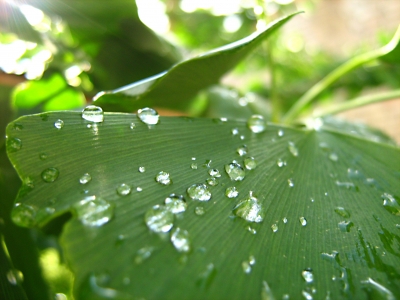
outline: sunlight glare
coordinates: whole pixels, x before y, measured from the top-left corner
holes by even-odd
[[[231,33],[238,31],[242,25],[242,20],[239,15],[233,14],[235,15],[230,15],[225,17],[223,22],[223,26],[225,31]]]
[[[169,31],[170,25],[169,19],[166,13],[166,5],[159,0],[135,0],[138,8],[138,14],[141,21],[147,26],[154,31],[159,34],[164,34]]]
[[[237,13],[241,11],[241,0],[181,0],[180,7],[183,11],[187,13],[191,13],[197,10],[209,10],[212,14],[217,16],[226,15],[231,15]]]
[[[25,17],[31,26],[36,26],[40,24],[44,19],[44,13],[40,10],[32,6],[28,5],[21,5],[19,8],[21,12]]]

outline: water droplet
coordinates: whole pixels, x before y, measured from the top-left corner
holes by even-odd
[[[129,125],[130,129],[134,129],[136,126],[134,122],[130,123],[130,127]]]
[[[282,129],[278,130],[277,136],[278,135],[280,137],[284,136],[284,132]]]
[[[314,279],[313,272],[312,274],[312,269],[308,268],[304,270],[303,270],[301,274],[304,280],[308,283],[312,283]]]
[[[273,224],[271,227],[271,228],[274,233],[278,231],[278,225],[277,224]]]
[[[136,188],[137,192],[140,192],[144,190],[140,187],[138,187]]]
[[[160,205],[155,205],[146,212],[145,217],[145,222],[149,229],[155,232],[159,233],[164,232],[168,232],[173,227],[174,215],[171,211],[164,206]]]
[[[345,188],[351,190],[353,190],[358,191],[358,187],[353,184],[355,183],[349,182],[343,182],[337,181],[335,182],[338,187]]]
[[[55,128],[60,129],[62,129],[64,125],[64,122],[60,119],[58,119],[54,124]]]
[[[294,183],[293,179],[288,179],[288,183],[289,187],[294,187]]]
[[[187,230],[184,230],[178,227],[173,232],[171,236],[171,241],[175,248],[178,252],[189,252],[190,250],[189,234]]]
[[[172,212],[174,214],[182,213],[182,212],[186,211],[187,205],[186,201],[182,195],[170,194],[165,200],[165,204],[166,208]]]
[[[289,142],[288,144],[288,148],[291,154],[295,157],[296,157],[300,154],[299,153],[298,149],[293,142]]]
[[[257,163],[254,157],[248,157],[244,159],[244,164],[246,168],[246,169],[251,170],[255,169],[257,167]]]
[[[45,169],[41,174],[42,180],[48,183],[51,183],[58,179],[59,174],[59,170],[56,168],[47,168],[49,169]]]
[[[395,224],[395,227],[399,229],[400,229],[400,224]]]
[[[236,152],[241,156],[243,156],[247,154],[247,147],[248,146],[244,145],[242,146],[238,148],[237,148]]]
[[[302,290],[302,294],[305,299],[308,300],[313,300],[313,297],[312,296],[308,291]]]
[[[199,274],[199,276],[196,282],[196,285],[203,287],[208,287],[212,282],[216,275],[217,271],[213,263],[209,263],[211,264],[208,264],[203,272]]]
[[[240,217],[246,220],[246,221],[259,223],[259,222],[263,221],[263,216],[264,212],[262,207],[257,198],[250,194],[248,198],[242,200],[234,207],[233,212],[236,216]]]
[[[242,134],[240,137],[241,140],[244,140],[245,138],[244,134],[243,136]]]
[[[372,299],[393,300],[397,299],[396,298],[392,292],[387,288],[381,284],[377,282],[371,278],[369,278],[366,280],[361,282],[365,287],[370,297],[367,298]]]
[[[284,224],[285,222],[285,225],[288,221],[288,220],[285,216],[282,220]]]
[[[251,270],[252,270],[251,266],[248,261],[243,261],[242,264],[242,268],[244,273],[249,274],[250,274]]]
[[[104,118],[104,114],[102,108],[94,105],[90,105],[83,109],[82,114],[82,118],[86,120],[91,122],[98,123],[103,122]]]
[[[210,178],[209,178],[206,180],[207,184],[211,186],[215,186],[219,184],[217,183],[219,183],[217,179],[213,177],[212,177]]]
[[[141,173],[144,173],[146,170],[144,166],[140,166],[142,167],[139,167],[138,171]]]
[[[191,199],[196,200],[202,201],[206,201],[210,200],[211,196],[211,192],[209,191],[207,186],[204,184],[194,184],[188,188],[187,191],[188,194]]]
[[[306,226],[307,225],[307,221],[304,217],[300,217],[299,220],[302,226]]]
[[[241,165],[234,161],[228,165],[225,165],[225,170],[226,172],[229,176],[232,181],[242,181],[245,177],[245,171]]]
[[[196,157],[192,157],[191,160],[194,161],[196,160]]]
[[[232,135],[234,135],[234,136],[239,134],[239,132],[238,128],[233,128],[231,131]]]
[[[136,264],[140,264],[144,261],[149,258],[155,249],[156,248],[149,246],[147,246],[140,249],[136,252],[136,256],[135,256],[134,260]]]
[[[203,207],[196,207],[195,210],[195,214],[198,215],[202,215],[206,212],[205,211]]]
[[[39,156],[40,160],[46,160],[48,156],[46,153],[40,153]]]
[[[18,123],[14,123],[13,126],[13,130],[19,131],[23,130],[24,126],[23,125]]]
[[[202,165],[204,166],[202,167],[209,168],[211,167],[211,164],[212,160],[208,159],[204,162],[206,163]]]
[[[348,178],[353,179],[363,179],[364,177],[364,176],[360,171],[349,168],[347,171],[347,174]]]
[[[208,172],[210,176],[218,178],[222,176],[221,175],[218,169],[210,169]]]
[[[321,142],[320,141],[319,146],[323,151],[329,151],[330,149],[329,145],[325,142]]]
[[[162,171],[158,173],[155,179],[157,182],[163,185],[168,185],[172,184],[172,180],[170,178],[170,174],[166,172]]]
[[[267,282],[265,281],[263,281],[261,293],[261,300],[274,300],[276,299],[273,294]]]
[[[257,133],[263,132],[266,128],[264,117],[260,115],[253,115],[248,119],[247,124],[249,128],[252,132]]]
[[[88,173],[83,174],[80,178],[79,181],[82,184],[86,184],[90,182],[92,178],[90,174]]]
[[[287,166],[286,165],[286,161],[283,161],[280,157],[277,161],[278,168],[279,167]]]
[[[7,138],[7,148],[9,152],[15,152],[21,149],[22,147],[22,141],[18,138]]]
[[[190,167],[192,168],[190,169],[197,169],[198,168],[197,163],[192,163]]]
[[[255,229],[250,226],[248,226],[247,229],[250,233],[255,234],[257,233],[256,229]]]
[[[236,198],[239,194],[239,193],[236,187],[228,187],[225,192],[225,195],[229,198]]]
[[[98,227],[103,225],[109,222],[113,216],[114,212],[114,206],[105,200],[101,198],[97,198],[94,196],[89,196],[84,199],[80,201],[73,206],[78,217],[82,224],[86,226],[94,227]]]
[[[336,213],[341,216],[345,218],[349,218],[350,217],[350,213],[342,207],[337,207],[334,209],[335,213]]]
[[[138,110],[137,114],[140,120],[144,123],[148,125],[153,125],[158,124],[159,120],[159,115],[156,110],[155,110],[151,108],[144,108]]]
[[[127,184],[123,183],[119,185],[116,190],[119,195],[121,196],[125,196],[131,193],[131,186]]]
[[[400,216],[400,206],[396,199],[393,195],[386,193],[385,193],[381,195],[381,197],[383,200],[383,204],[385,209],[391,213],[397,216]]]
[[[68,300],[68,297],[63,293],[56,293],[54,299],[55,300]]]
[[[337,154],[335,153],[330,153],[329,155],[329,159],[335,162],[338,161],[339,158]]]
[[[339,229],[343,232],[350,232],[351,227],[354,226],[353,222],[349,221],[342,221],[338,223],[338,225]]]
[[[15,285],[21,284],[23,282],[24,276],[23,278],[23,274],[20,270],[13,268],[9,270],[6,275],[7,279],[8,280],[10,284]]]

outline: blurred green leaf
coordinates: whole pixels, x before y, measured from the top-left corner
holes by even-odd
[[[129,112],[144,106],[152,105],[154,106],[179,109],[187,108],[188,100],[195,96],[198,91],[209,86],[217,83],[223,75],[231,69],[274,32],[298,13],[295,13],[278,20],[270,24],[267,29],[261,32],[257,32],[243,39],[228,45],[213,50],[202,55],[182,62],[172,67],[169,71],[156,75],[152,77],[112,91],[102,92],[96,96],[96,105],[102,106],[107,110]]]
[[[102,299],[106,298],[129,299],[272,299],[309,297],[339,299],[400,298],[400,239],[397,226],[400,210],[400,149],[395,147],[328,130],[310,131],[272,125],[267,125],[263,132],[256,134],[248,128],[246,122],[188,118],[161,118],[158,125],[143,124],[135,114],[104,113],[104,122],[96,123],[85,120],[78,112],[56,112],[22,117],[7,127],[8,154],[25,185],[18,195],[12,218],[21,225],[41,225],[70,210],[75,215],[65,226],[61,237],[66,256],[75,276],[75,292],[77,299]],[[149,215],[154,205],[162,205],[171,192],[185,197],[187,206],[185,211],[175,215],[169,210],[159,220],[165,221],[165,233],[154,233],[149,228]],[[209,201],[191,200],[186,191],[191,185],[205,183],[212,196]],[[244,168],[244,180],[232,182],[225,169],[234,160]],[[156,181],[156,177],[161,171],[169,173],[172,183],[166,186]],[[235,186],[240,195],[236,198],[226,198],[226,190]],[[256,160],[256,166],[245,168],[244,159],[251,156]],[[53,127],[56,120],[63,120],[64,126],[60,129]],[[23,130],[13,131],[16,123],[23,126]],[[220,176],[210,180],[218,169]],[[259,200],[247,200],[250,194]],[[190,249],[184,248],[188,241]]]

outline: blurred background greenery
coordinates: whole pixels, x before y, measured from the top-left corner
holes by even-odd
[[[9,236],[13,234],[25,235],[34,241],[32,247],[39,246],[36,261],[43,269],[43,280],[50,283],[51,294],[59,293],[56,299],[71,297],[70,285],[73,279],[63,264],[57,244],[57,224],[45,228],[46,236],[37,231],[12,227],[8,214],[19,185],[18,179],[5,156],[4,130],[7,123],[21,115],[51,110],[80,109],[100,91],[114,89],[167,70],[177,62],[242,38],[265,27],[269,22],[287,14],[301,10],[307,12],[294,18],[282,30],[224,77],[221,84],[200,93],[193,101],[199,103],[206,99],[211,103],[222,103],[232,98],[236,99],[239,105],[259,99],[263,100],[278,99],[284,112],[318,80],[352,56],[383,45],[390,40],[400,20],[400,4],[399,0],[373,1],[344,0],[338,1],[314,0],[78,0],[0,0],[0,101],[1,195],[0,223],[4,247],[22,247]],[[321,95],[319,103],[338,102],[377,90],[383,91],[400,87],[400,64],[390,63],[389,59],[363,67],[342,78]],[[400,118],[399,99],[385,105],[376,125],[386,124],[383,129],[400,142]],[[216,117],[224,107],[197,105],[189,113],[196,116]],[[18,265],[17,261],[27,253],[22,252],[13,257],[5,251],[12,267],[23,272],[25,278],[35,276],[31,265]],[[18,282],[19,273],[16,271],[6,275]],[[368,110],[361,115],[370,115]]]

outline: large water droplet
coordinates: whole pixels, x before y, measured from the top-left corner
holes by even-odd
[[[278,231],[278,225],[277,224],[273,224],[271,227],[271,228],[274,233]]]
[[[190,251],[190,247],[189,234],[187,230],[184,230],[178,227],[173,232],[171,236],[171,241],[177,251],[182,252],[188,252]]]
[[[82,184],[86,184],[90,182],[92,178],[90,174],[88,173],[83,174],[80,178],[79,181]]]
[[[222,176],[221,175],[218,169],[209,169],[208,173],[209,173],[210,176],[218,178]]]
[[[155,110],[151,108],[144,108],[138,110],[137,114],[140,120],[144,123],[148,125],[154,125],[158,123],[159,121],[159,115],[156,110]]]
[[[295,157],[297,157],[299,154],[298,148],[296,146],[293,142],[289,142],[288,144],[288,148],[291,154]]]
[[[136,264],[140,264],[144,261],[150,257],[153,252],[155,248],[150,246],[147,246],[140,249],[136,252],[136,256],[135,256],[134,260]]]
[[[116,190],[119,195],[121,196],[125,196],[131,193],[131,186],[127,184],[123,183],[119,185]]]
[[[342,221],[338,223],[338,225],[339,229],[343,232],[350,232],[351,227],[354,225],[353,222],[349,221]]]
[[[248,157],[244,159],[244,164],[246,168],[246,169],[251,170],[255,169],[257,167],[257,163],[254,157]]]
[[[236,198],[239,194],[239,193],[236,187],[228,187],[225,192],[225,195],[229,198]]]
[[[31,227],[35,224],[36,210],[32,206],[22,203],[16,203],[12,210],[11,215],[11,217],[14,223],[20,226],[25,227]]]
[[[247,124],[249,128],[252,132],[257,133],[263,132],[266,128],[264,117],[260,115],[253,115],[248,119]]]
[[[24,278],[23,275],[23,274],[20,270],[13,268],[9,270],[6,275],[7,279],[8,280],[10,284],[14,285],[18,285],[22,283]]]
[[[89,196],[74,205],[74,208],[79,220],[80,220],[83,225],[93,227],[98,227],[103,225],[109,222],[113,216],[114,212],[114,206],[105,200],[101,198],[97,198],[94,196]]]
[[[397,216],[400,216],[400,206],[396,199],[393,195],[386,193],[385,193],[381,195],[381,197],[383,200],[383,204],[385,209],[391,213]]]
[[[306,226],[307,225],[307,221],[304,217],[300,217],[299,219],[300,223],[302,226]]]
[[[49,169],[45,169],[41,174],[42,180],[48,183],[51,183],[58,179],[59,174],[59,170],[56,168],[47,168]]]
[[[263,217],[264,213],[261,203],[259,203],[258,199],[251,194],[250,194],[248,198],[242,200],[234,207],[233,212],[236,216],[240,217],[246,220],[246,221],[259,223],[259,222],[263,221]]]
[[[182,195],[170,194],[165,200],[165,204],[166,208],[170,210],[172,213],[177,214],[186,211],[187,205],[186,201]]]
[[[18,138],[7,138],[7,147],[8,151],[13,152],[15,152],[21,149],[22,147],[22,141]]]
[[[211,196],[211,192],[209,191],[207,186],[204,184],[194,184],[187,189],[187,193],[191,199],[196,200],[202,201],[206,201],[210,200]]]
[[[304,270],[303,270],[301,274],[304,280],[308,283],[312,283],[314,279],[313,272],[312,274],[312,269],[308,268]]]
[[[155,205],[146,212],[145,217],[145,222],[149,229],[155,232],[161,233],[162,232],[168,232],[173,227],[174,215],[171,211],[164,206],[160,205]]]
[[[342,207],[337,207],[334,209],[335,213],[336,213],[341,216],[345,218],[349,218],[350,217],[350,213],[345,209]]]
[[[234,161],[234,162],[231,163],[227,165],[225,165],[225,170],[226,172],[229,176],[232,181],[242,181],[245,177],[245,171],[241,165]]]
[[[90,105],[83,109],[82,114],[82,118],[86,120],[91,122],[98,123],[103,122],[104,118],[104,114],[102,108],[94,105]]]
[[[168,185],[172,184],[172,180],[170,178],[170,174],[166,172],[162,171],[160,172],[159,172],[155,178],[155,180],[159,183],[163,185]]]

